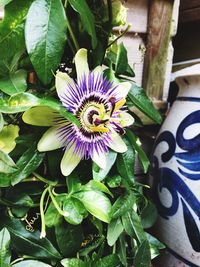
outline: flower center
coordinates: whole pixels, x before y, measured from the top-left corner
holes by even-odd
[[[88,132],[99,132],[106,133],[110,130],[107,127],[109,123],[110,116],[109,113],[106,112],[106,109],[103,103],[91,102],[87,103],[86,103],[79,113],[79,117],[82,127]]]

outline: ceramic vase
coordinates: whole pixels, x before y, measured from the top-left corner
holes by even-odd
[[[156,226],[156,233],[159,238],[169,249],[182,258],[191,266],[200,266],[200,64],[183,69],[173,74],[173,76],[179,87],[179,93],[167,117],[162,126],[155,143],[152,162],[153,187],[155,200],[159,214]]]

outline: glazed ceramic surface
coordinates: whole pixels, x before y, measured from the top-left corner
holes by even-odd
[[[179,94],[170,111],[162,127],[155,143],[152,164],[152,170],[154,185],[153,184],[155,200],[158,208],[159,218],[156,227],[157,234],[161,240],[172,250],[177,254],[191,263],[200,266],[200,64],[181,70],[173,75],[180,88]]]

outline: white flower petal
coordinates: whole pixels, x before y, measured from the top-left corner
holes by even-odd
[[[126,98],[129,91],[131,87],[131,83],[129,82],[122,82],[118,84],[116,89],[115,92],[116,95],[114,95],[118,98]],[[115,87],[115,84],[114,85]]]
[[[57,134],[57,130],[61,127],[59,126],[56,126],[49,128],[43,135],[40,140],[38,144],[38,150],[41,152],[45,151],[49,151],[57,149],[62,147],[63,146],[61,142],[60,142]]]
[[[24,112],[24,113],[22,117],[23,121],[28,124],[38,126],[53,126],[54,124],[55,118],[58,117],[59,113],[52,109],[52,108],[44,106],[36,106]]]
[[[114,130],[110,135],[112,139],[112,144],[111,142],[108,146],[113,150],[119,153],[123,153],[127,151],[127,147],[123,140],[122,139],[119,134],[117,134]]]
[[[106,167],[106,154],[102,152],[99,151],[99,153],[95,150],[94,150],[92,155],[91,156],[92,159],[100,168],[105,169]]]
[[[102,74],[103,74],[102,65],[101,67],[100,65],[96,67],[93,71],[93,72],[95,75]]]
[[[84,48],[82,48],[78,50],[76,54],[74,59],[75,63],[76,71],[77,75],[77,79],[80,80],[83,76],[88,74],[89,72],[89,68],[87,60],[87,50]]]
[[[61,171],[64,176],[67,176],[71,174],[71,173],[79,163],[81,159],[79,155],[77,155],[74,151],[74,146],[73,146],[69,149],[66,148],[64,155],[61,162]]]
[[[72,78],[66,73],[62,72],[59,71],[56,75],[55,82],[55,84],[58,96],[61,97],[65,94],[67,94],[67,89],[66,91],[67,85],[68,84],[74,88],[75,88],[74,82]]]
[[[119,115],[121,120],[120,121],[121,126],[124,127],[131,126],[134,122],[134,118],[128,113],[124,111],[119,114],[121,115]]]

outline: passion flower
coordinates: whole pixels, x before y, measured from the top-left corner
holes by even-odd
[[[89,71],[87,60],[87,49],[80,49],[75,56],[75,64],[77,75],[77,81],[75,81],[66,73],[58,71],[56,75],[56,88],[58,96],[63,106],[69,111],[76,116],[80,123],[80,127],[74,124],[51,109],[47,107],[35,107],[25,112],[22,119],[27,123],[35,125],[52,126],[43,135],[38,144],[38,151],[49,151],[63,147],[65,151],[61,163],[61,170],[64,176],[68,176],[74,169],[82,159],[87,159],[91,158],[100,168],[105,168],[106,164],[106,156],[110,148],[115,151],[121,153],[125,152],[127,148],[120,135],[124,134],[124,127],[131,125],[134,120],[131,115],[127,113],[127,109],[124,105],[126,101],[126,97],[131,85],[127,82],[124,82],[116,84],[109,81],[103,76],[101,66],[96,67],[93,71]]]

